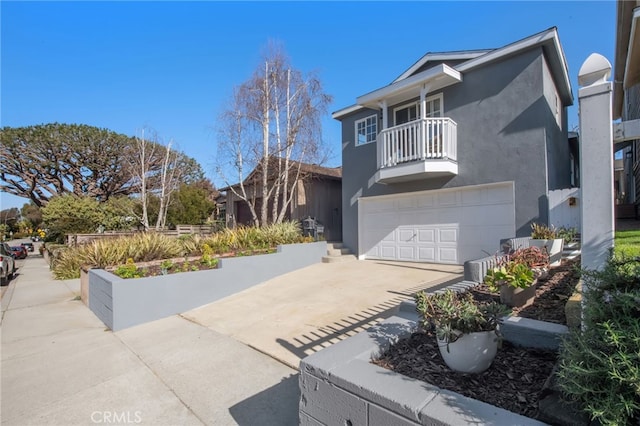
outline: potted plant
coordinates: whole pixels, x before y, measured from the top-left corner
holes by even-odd
[[[489,270],[484,278],[484,282],[492,292],[500,292],[500,301],[506,305],[512,307],[518,307],[527,305],[532,302],[535,297],[535,276],[533,270],[525,263],[520,262],[509,257],[500,261],[497,266]]]
[[[443,359],[447,366],[453,370],[464,373],[480,373],[489,368],[497,352],[499,340],[499,321],[508,311],[505,306],[494,302],[477,302],[470,293],[457,293],[451,290],[443,292],[427,294],[423,291],[416,294],[415,298],[417,310],[421,318],[421,324],[426,330],[435,332],[440,352]]]
[[[545,249],[534,246],[532,246],[525,248],[520,248],[509,254],[509,259],[518,263],[522,263],[528,266],[533,272],[536,280],[547,276],[550,261],[548,253]]]
[[[558,266],[561,264],[563,248],[564,248],[564,239],[558,235],[558,231],[552,226],[550,227],[542,224],[532,223],[531,228],[532,228],[530,245],[545,249],[549,255],[550,259],[550,266]]]

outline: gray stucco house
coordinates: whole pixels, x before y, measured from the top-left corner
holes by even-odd
[[[548,223],[548,191],[576,186],[579,155],[568,140],[566,108],[574,102],[565,58],[555,27],[497,49],[426,54],[390,84],[358,97],[355,104],[332,113],[342,124],[342,166],[343,242],[361,258],[461,264],[465,261],[493,254],[498,248],[500,239],[529,235],[531,222]]]

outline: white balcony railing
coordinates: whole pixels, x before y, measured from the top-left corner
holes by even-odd
[[[433,159],[447,159],[457,161],[457,125],[451,118],[428,118],[414,121],[390,128],[382,130],[378,136],[378,169],[390,167],[403,163],[415,161],[425,161]]]

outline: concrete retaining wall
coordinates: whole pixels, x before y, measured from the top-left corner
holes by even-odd
[[[89,270],[89,308],[111,329],[115,331],[186,311],[220,299],[275,277],[319,262],[326,253],[326,241],[312,243],[278,246],[277,253],[263,255],[220,259],[218,269],[125,280],[103,270],[95,269]]]
[[[484,278],[489,270],[495,267],[499,260],[503,258],[503,256],[495,255],[497,256],[490,256],[483,258],[475,260],[465,262],[464,267],[464,279],[467,281],[471,281],[477,283],[482,283],[484,280]]]
[[[301,393],[299,408],[301,425],[407,425],[456,425],[471,424],[494,425],[544,425],[537,421],[471,398],[402,375],[369,363],[372,357],[382,352],[393,342],[410,334],[416,327],[417,316],[401,309],[397,315],[366,331],[335,344],[302,360],[300,366],[300,377],[299,382]]]
[[[520,237],[514,238],[504,239],[500,241],[501,247],[502,252],[506,254],[513,250],[524,248],[529,248],[530,246],[531,237]]]
[[[540,422],[465,396],[402,375],[370,363],[372,358],[386,350],[390,344],[411,334],[417,328],[418,316],[413,302],[403,302],[394,316],[367,330],[301,360],[299,384],[301,392],[299,415],[301,425],[407,425],[456,425],[471,424],[494,425],[545,425]],[[517,339],[514,343],[537,347],[557,347],[558,335],[567,333],[567,327],[544,322],[511,317],[505,319],[508,331],[503,337],[507,340]],[[461,291],[474,283],[462,282],[453,287]]]

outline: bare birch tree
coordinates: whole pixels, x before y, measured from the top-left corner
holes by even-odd
[[[294,188],[301,174],[302,163],[321,163],[325,159],[327,151],[321,139],[321,118],[332,98],[324,92],[320,81],[314,74],[306,75],[292,67],[282,48],[278,46],[270,46],[260,65],[250,79],[235,89],[230,107],[222,113],[222,127],[218,145],[218,170],[221,177],[234,195],[248,204],[255,226],[282,222],[291,204]]]
[[[145,231],[149,229],[148,209],[149,179],[149,175],[151,170],[151,166],[155,153],[156,145],[152,143],[145,138],[145,130],[143,129],[140,137],[135,136],[135,145],[136,155],[131,157],[132,159],[130,166],[131,175],[139,189],[140,202],[142,209],[142,213],[139,219]]]
[[[179,157],[178,152],[172,151],[171,147],[173,142],[171,140],[165,148],[165,153],[160,174],[160,186],[159,197],[160,203],[158,215],[156,223],[156,230],[162,230],[166,225],[166,219],[172,193],[176,190],[180,183],[181,171],[179,167]]]
[[[159,204],[158,213],[155,224],[155,230],[162,230],[166,225],[166,220],[172,193],[183,183],[188,183],[196,178],[202,179],[204,175],[195,161],[182,153],[172,148],[173,141],[169,142],[166,146],[162,144],[157,135],[152,131],[146,131],[152,134],[151,138],[145,136],[145,130],[141,130],[141,136],[135,138],[134,155],[131,156],[132,160],[129,166],[129,171],[137,188],[141,210],[141,215],[131,214],[138,218],[145,231],[151,228],[149,217],[150,213],[149,208],[152,196],[158,200]]]

